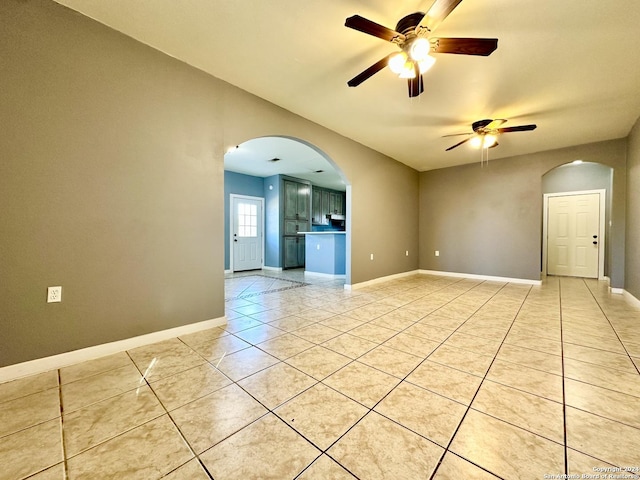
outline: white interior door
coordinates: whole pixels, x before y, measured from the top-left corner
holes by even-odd
[[[550,197],[548,201],[548,238],[547,273],[551,275],[560,275],[590,278],[598,278],[599,270],[600,216],[600,193],[595,193],[559,196]]]
[[[252,197],[234,196],[231,199],[231,239],[232,271],[238,271],[249,270],[262,268],[263,260],[263,199]]]

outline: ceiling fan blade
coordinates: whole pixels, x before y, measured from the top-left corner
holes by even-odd
[[[495,119],[484,128],[487,130],[494,130],[498,128],[501,125],[507,122],[507,120],[505,119]]]
[[[419,96],[424,90],[423,82],[423,78],[420,73],[418,63],[417,65],[417,61],[414,65],[415,77],[408,80],[408,92],[410,98]]]
[[[395,53],[392,53],[377,62],[347,82],[348,86],[352,87],[356,87],[369,78],[384,68],[388,65],[388,60]]]
[[[494,148],[498,146],[500,144],[497,141],[492,145],[487,148]]]
[[[533,130],[537,128],[537,125],[533,124],[529,124],[531,125],[526,125],[510,127],[500,128],[496,130],[500,133],[504,133],[522,131],[528,131]]]
[[[462,0],[436,0],[431,7],[420,23],[421,26],[426,26],[431,32],[453,11]]]
[[[442,136],[442,138],[449,137],[465,135],[473,135],[472,131],[467,133],[450,134]]]
[[[345,26],[382,39],[388,41],[392,41],[395,37],[403,41],[407,38],[402,34],[390,29],[358,15],[354,15],[346,19]]]
[[[488,56],[497,49],[498,39],[476,38],[434,38],[436,39],[431,39],[433,52],[438,53],[444,53],[470,55]]]
[[[471,139],[473,137],[468,137],[460,142],[446,149],[445,151],[449,151],[465,143]]]

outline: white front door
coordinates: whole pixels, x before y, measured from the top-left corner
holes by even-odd
[[[231,236],[232,270],[235,271],[258,269],[262,268],[263,260],[263,199],[252,197],[246,197],[231,195]]]
[[[548,257],[547,274],[552,275],[559,275],[592,278],[598,278],[599,270],[600,216],[600,194],[596,193],[582,194],[550,197],[548,203]]]

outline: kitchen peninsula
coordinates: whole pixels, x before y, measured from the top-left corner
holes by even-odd
[[[328,275],[338,277],[344,276],[346,272],[346,231],[317,231],[315,232],[297,232],[301,235],[305,235],[305,273]]]

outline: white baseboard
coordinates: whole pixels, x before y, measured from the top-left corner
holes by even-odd
[[[625,299],[634,306],[638,308],[640,308],[640,300],[626,290],[623,290],[622,293]]]
[[[624,294],[625,290],[621,288],[609,287],[610,292],[614,294]]]
[[[208,320],[138,336],[126,339],[81,349],[25,362],[0,368],[0,383],[16,379],[30,375],[37,374],[105,356],[179,336],[223,325],[227,322],[226,317]]]
[[[377,284],[386,282],[392,280],[418,274],[419,272],[417,269],[412,271],[399,273],[400,274],[394,274],[362,282],[355,284],[345,284],[344,287],[345,290],[354,290]]]
[[[344,274],[332,274],[316,272],[308,271],[305,270],[304,273],[305,276],[318,277],[330,279],[342,279],[346,277],[346,275]]]
[[[262,268],[263,270],[267,270],[279,272],[281,272],[284,270],[280,267],[275,267],[267,266],[263,266]]]
[[[419,270],[418,272],[422,274],[463,278],[502,282],[533,285],[543,285],[541,280],[524,279],[504,277],[472,274],[452,272],[448,272],[427,270]]]

